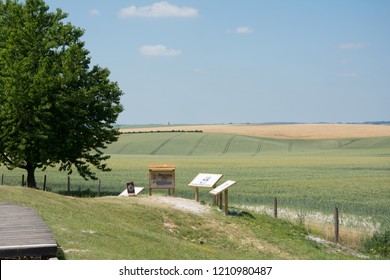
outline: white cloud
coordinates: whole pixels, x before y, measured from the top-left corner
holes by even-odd
[[[97,9],[92,9],[90,12],[91,15],[94,16],[99,16],[100,15],[100,11]]]
[[[253,33],[253,31],[250,27],[246,26],[240,26],[242,27],[237,27],[234,32],[238,34],[246,34]]]
[[[182,53],[182,51],[168,48],[166,46],[162,45],[145,45],[140,48],[139,51],[142,55],[149,56],[167,56],[171,57],[176,56],[180,56]]]
[[[364,48],[365,46],[364,44],[360,43],[343,43],[339,45],[339,48],[342,49],[355,49]]]
[[[194,8],[190,7],[179,7],[164,1],[162,2],[155,3],[149,6],[136,7],[135,5],[131,6],[121,9],[119,13],[120,17],[124,18],[135,17],[193,17],[198,15],[198,10]]]

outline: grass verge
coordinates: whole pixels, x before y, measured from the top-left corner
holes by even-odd
[[[79,198],[62,196],[58,194],[18,187],[0,186],[0,202],[6,202],[31,207],[38,211],[53,232],[57,242],[63,252],[63,258],[68,259],[106,260],[111,259],[135,259],[139,260],[178,259],[183,260],[232,259],[352,259],[357,258],[347,252],[336,251],[308,239],[304,228],[282,220],[277,220],[262,214],[253,214],[245,212],[241,215],[233,217],[226,217],[214,208],[207,213],[199,215],[160,205],[142,202],[148,197],[143,196],[130,198],[118,197],[88,198]]]

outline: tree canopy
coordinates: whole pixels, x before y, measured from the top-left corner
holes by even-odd
[[[9,168],[22,168],[28,171],[27,182],[29,187],[36,187],[34,173],[36,169],[44,169],[49,166],[59,166],[60,170],[72,172],[74,166],[82,177],[96,179],[92,166],[104,171],[110,170],[104,162],[109,157],[102,152],[106,146],[118,139],[119,132],[114,126],[119,114],[123,109],[120,103],[120,98],[123,93],[116,82],[110,82],[108,69],[90,65],[89,51],[85,49],[85,43],[81,41],[84,31],[64,21],[68,15],[59,9],[51,12],[43,0],[28,0],[21,2],[14,0],[0,0],[0,162]]]

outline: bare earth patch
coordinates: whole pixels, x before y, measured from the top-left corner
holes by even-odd
[[[165,207],[171,207],[185,212],[189,212],[195,214],[201,215],[209,212],[211,208],[207,205],[203,205],[193,200],[186,199],[177,197],[167,196],[159,196],[155,195],[155,196],[144,197],[140,198],[143,202],[157,206],[157,205]]]
[[[233,124],[227,125],[199,125],[177,126],[167,126],[148,128],[125,128],[121,129],[121,132],[137,132],[160,131],[182,131],[180,130],[191,131],[200,130],[207,133],[235,134],[239,135],[259,137],[281,139],[315,140],[320,139],[354,138],[379,137],[385,137],[390,136],[390,126],[382,125],[356,124],[292,124],[270,125],[261,125],[241,124],[237,125]]]

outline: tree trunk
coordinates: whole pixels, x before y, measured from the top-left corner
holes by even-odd
[[[27,172],[27,186],[30,188],[36,188],[35,171],[35,167],[33,167],[29,165],[28,164],[26,168]]]

